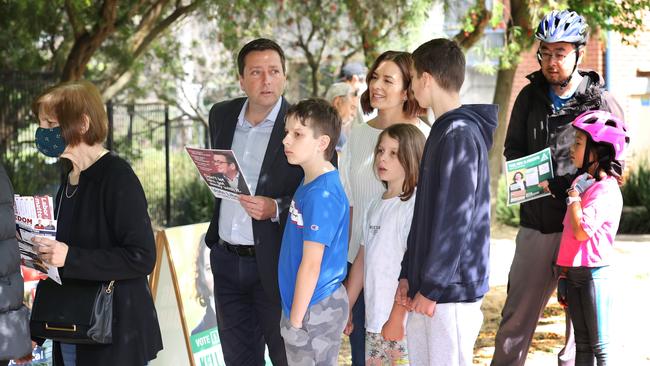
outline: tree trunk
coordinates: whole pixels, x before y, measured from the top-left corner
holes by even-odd
[[[312,97],[314,98],[318,98],[319,96],[319,85],[318,80],[319,82],[318,73],[318,66],[320,65],[316,64],[318,65],[310,65],[311,71],[312,92]]]
[[[110,80],[113,82],[106,84],[98,84],[102,89],[102,97],[104,100],[108,100],[112,99],[116,96],[118,92],[122,90],[126,84],[130,81],[133,75],[133,70],[129,70],[122,73],[116,80]]]
[[[375,39],[369,35],[370,31],[362,30],[360,32],[362,44],[362,49],[364,54],[365,64],[369,67],[373,64],[380,54],[377,43]]]
[[[517,64],[513,64],[511,69],[499,69],[497,76],[495,92],[493,99],[493,103],[499,105],[498,121],[498,125],[494,135],[493,145],[489,153],[490,182],[491,200],[491,222],[496,223],[496,208],[498,193],[498,185],[499,179],[502,173],[504,144],[507,128],[511,95],[515,75],[517,68]]]
[[[110,33],[100,36],[92,36],[88,33],[86,33],[75,41],[72,49],[69,54],[62,72],[61,81],[65,81],[78,80],[82,78],[89,61],[105,39]]]
[[[61,77],[61,81],[77,80],[82,78],[89,61],[105,40],[115,32],[115,24],[117,13],[117,0],[105,0],[102,5],[100,11],[100,18],[98,18],[96,23],[93,27],[92,32],[87,31],[77,34],[75,29],[75,41],[65,63]],[[72,23],[76,23],[76,15],[70,12],[70,19],[73,19]],[[72,11],[71,7],[68,11]]]

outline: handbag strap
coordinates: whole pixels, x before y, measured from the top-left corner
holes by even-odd
[[[115,280],[113,280],[109,282],[107,287],[105,291],[107,295],[108,294],[111,294],[112,290],[113,291]]]

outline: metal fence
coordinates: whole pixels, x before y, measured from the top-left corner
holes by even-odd
[[[154,103],[150,104],[115,104],[108,102],[107,107],[109,118],[109,136],[106,147],[129,161],[142,183],[149,202],[150,212],[153,221],[167,227],[190,222],[182,219],[184,212],[177,212],[184,206],[182,200],[191,199],[190,197],[177,197],[173,194],[189,182],[198,180],[198,174],[184,151],[185,146],[207,147],[207,127],[200,122],[173,116],[174,109],[165,104]],[[201,185],[195,185],[199,190]]]
[[[184,146],[206,147],[208,142],[207,127],[201,122],[185,118],[179,112],[167,105],[159,103],[143,104],[114,104],[109,101],[106,105],[109,121],[109,132],[105,147],[129,161],[142,183],[149,205],[150,216],[156,226],[173,226],[192,222],[193,218],[203,219],[212,206],[207,198],[210,192],[199,182],[198,174],[184,151]],[[37,152],[34,143],[34,136],[37,124],[31,109],[31,102],[43,89],[57,81],[55,75],[38,73],[20,74],[0,72],[0,158],[6,169],[17,193],[23,195],[47,194],[54,195],[62,177],[62,169],[57,159],[47,158]],[[193,202],[187,201],[201,199],[196,205],[210,206],[197,208],[205,212],[201,214],[192,213]]]

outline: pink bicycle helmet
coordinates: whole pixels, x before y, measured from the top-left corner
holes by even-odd
[[[623,161],[625,149],[629,141],[629,137],[627,133],[627,129],[625,123],[609,112],[600,110],[587,111],[578,116],[572,123],[575,128],[587,134],[595,143],[603,143],[611,146],[614,153],[614,159],[618,161]]]

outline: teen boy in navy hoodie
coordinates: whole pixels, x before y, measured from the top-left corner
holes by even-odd
[[[404,319],[407,311],[411,311],[406,327],[410,365],[472,365],[473,346],[481,326],[483,318],[480,308],[482,298],[488,290],[490,214],[488,151],[492,143],[493,132],[497,125],[497,105],[461,105],[459,92],[464,80],[465,66],[464,54],[455,42],[445,39],[435,39],[423,44],[414,51],[411,88],[421,108],[431,107],[436,117],[427,140],[421,164],[413,218],[392,314],[382,330],[386,339],[399,339],[404,333]]]

